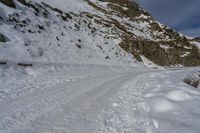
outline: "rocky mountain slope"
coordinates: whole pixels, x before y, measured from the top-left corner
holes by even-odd
[[[165,66],[181,64],[187,66],[193,66],[200,65],[200,51],[193,41],[162,24],[153,19],[153,17],[147,12],[141,9],[137,3],[126,0],[55,0],[0,0],[0,58],[3,60],[9,59],[45,62],[79,63],[118,64],[129,64],[138,61],[142,61],[141,55],[144,56],[157,64]]]
[[[192,40],[195,40],[193,41],[200,42],[200,37],[197,37]]]

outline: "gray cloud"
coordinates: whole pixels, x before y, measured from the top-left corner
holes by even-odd
[[[200,34],[198,31],[200,28],[200,4],[200,0],[137,0],[140,5],[141,6],[146,10],[150,12],[156,19],[165,24],[187,35],[192,36],[200,36]],[[193,31],[196,33],[192,34],[192,32]]]

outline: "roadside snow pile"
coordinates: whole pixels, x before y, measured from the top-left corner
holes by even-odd
[[[121,92],[112,100],[113,104],[109,107],[104,109],[104,110],[99,116],[99,123],[101,123],[101,127],[97,132],[104,133],[120,133],[124,132],[145,133],[199,133],[200,129],[200,101],[200,89],[196,89],[186,84],[182,81],[182,76],[187,75],[185,71],[164,71],[160,73],[150,73],[142,75],[132,81],[127,82],[121,89]]]

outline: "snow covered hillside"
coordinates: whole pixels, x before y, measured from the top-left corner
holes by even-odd
[[[31,1],[20,0],[15,2],[16,8],[11,8],[1,3],[0,4],[1,13],[0,28],[1,34],[7,36],[9,40],[5,43],[1,43],[0,50],[0,59],[20,60],[22,59],[27,61],[42,62],[76,63],[105,64],[110,62],[118,64],[130,64],[131,62],[135,62],[133,56],[126,52],[118,45],[122,40],[118,37],[109,37],[105,38],[102,34],[106,34],[101,32],[108,32],[107,34],[110,34],[111,28],[107,29],[97,25],[93,21],[88,13],[93,12],[102,16],[85,2],[77,0],[70,0],[62,1],[64,0],[51,1],[47,0],[41,1],[37,0]]]
[[[95,0],[16,0],[0,0],[0,60],[20,60],[32,62],[52,62],[69,63],[106,64],[130,64],[141,60],[140,55],[144,56],[157,64],[165,66],[180,64],[190,66],[195,66],[200,64],[200,54],[198,48],[184,36],[163,25],[156,21],[146,12],[141,9],[136,3],[125,0],[107,0],[105,1]]]

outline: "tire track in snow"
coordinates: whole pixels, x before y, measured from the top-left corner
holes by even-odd
[[[106,82],[97,86],[94,86],[88,89],[87,90],[76,97],[73,98],[70,102],[62,104],[63,105],[58,108],[56,108],[52,110],[43,116],[31,122],[31,127],[19,130],[20,133],[30,131],[30,130],[34,132],[40,131],[45,132],[69,132],[69,133],[73,132],[77,133],[82,132],[86,133],[89,132],[93,132],[96,127],[94,127],[98,125],[97,118],[97,116],[101,111],[104,107],[110,104],[110,99],[117,94],[117,93],[121,88],[126,81],[130,80],[130,78],[133,78],[133,74],[127,74],[127,73],[122,75],[114,77],[113,79]],[[139,74],[134,73],[134,77],[138,75]],[[142,72],[137,72],[140,73]]]
[[[39,94],[35,94],[31,96],[20,98],[13,103],[11,103],[7,105],[1,105],[2,110],[0,110],[0,130],[6,132],[10,130],[10,129],[14,129],[21,125],[22,125],[30,121],[32,121],[36,118],[39,117],[52,110],[61,104],[68,102],[84,90],[84,88],[88,88],[92,87],[97,86],[104,83],[111,79],[108,78],[114,79],[112,77],[117,78],[113,75],[119,75],[117,74],[110,74],[110,76],[101,76],[94,78],[90,79],[84,79],[80,81],[77,81],[81,83],[73,82],[68,88],[67,85],[69,84],[64,84],[60,86],[56,89],[52,88],[46,92]],[[97,83],[93,86],[90,86],[94,84],[95,83]]]

